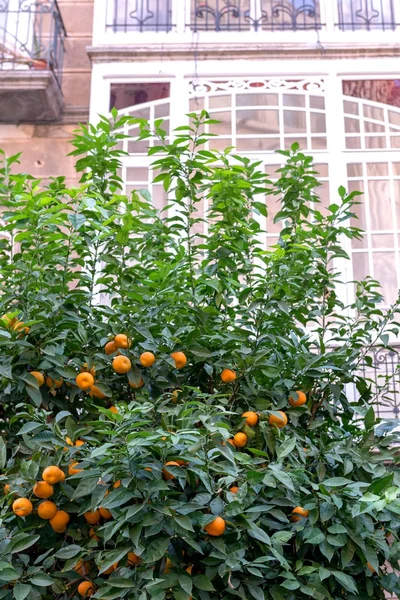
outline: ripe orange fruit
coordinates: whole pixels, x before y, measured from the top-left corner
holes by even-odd
[[[222,371],[220,376],[222,381],[225,383],[229,383],[233,382],[236,378],[236,373],[232,370],[226,368]]]
[[[72,462],[69,464],[68,471],[69,475],[73,475],[82,472],[83,469],[77,469],[76,466],[80,464],[77,462]]]
[[[99,508],[99,512],[102,518],[106,520],[111,519],[112,519],[112,514],[108,509],[104,508]]]
[[[163,571],[163,574],[168,574],[170,571],[173,566],[174,568],[174,565],[170,558],[167,557],[165,567]]]
[[[291,519],[292,522],[297,522],[301,520],[303,518],[307,518],[309,515],[309,511],[299,506],[293,509]]]
[[[86,390],[92,387],[94,383],[94,379],[92,375],[91,374],[87,372],[83,372],[83,373],[78,374],[75,381],[77,386],[82,390]]]
[[[171,402],[173,403],[177,403],[179,395],[182,391],[181,389],[177,389],[173,391],[171,397]]]
[[[204,527],[204,530],[210,535],[216,537],[220,536],[225,532],[226,528],[226,523],[224,519],[222,517],[218,516],[210,523]]]
[[[90,389],[89,395],[92,397],[94,397],[100,399],[104,399],[106,396],[97,386],[93,385]]]
[[[130,359],[125,356],[119,355],[121,356],[117,356],[113,359],[112,366],[115,372],[119,374],[124,374],[128,373],[131,369],[131,363]]]
[[[84,562],[83,560],[79,560],[78,562],[73,569],[75,571],[81,575],[81,576],[85,576],[89,573],[90,569],[90,563],[88,562]]]
[[[74,446],[74,444],[72,440],[67,436],[65,439],[65,440],[69,446]],[[67,450],[67,448],[64,449]]]
[[[82,440],[80,440],[78,439],[75,443],[75,447],[80,447],[84,445],[86,443]]]
[[[136,553],[130,552],[128,554],[128,565],[130,566],[134,565],[138,565],[141,561],[140,557],[135,554]]]
[[[89,372],[94,378],[96,374],[96,370],[95,366],[92,366],[89,370],[88,364],[85,362],[80,369],[81,372]]]
[[[84,513],[84,517],[89,524],[94,525],[99,523],[101,518],[99,510],[96,509],[95,511],[88,511]]]
[[[39,504],[37,511],[39,517],[46,520],[49,520],[53,518],[57,512],[57,508],[56,504],[51,501],[47,500]]]
[[[155,360],[155,355],[151,352],[146,352],[142,353],[139,359],[140,362],[143,367],[147,367],[148,368],[152,366],[154,364]]]
[[[84,581],[79,584],[79,585],[77,589],[78,593],[83,597],[85,598],[89,597],[94,594],[95,590],[94,584],[92,582],[88,581]]]
[[[235,486],[233,486],[230,488],[229,489],[230,492],[235,494],[239,491],[239,487]]]
[[[187,358],[186,356],[183,352],[177,351],[179,352],[174,352],[170,354],[171,358],[175,361],[175,366],[177,369],[181,369],[185,366],[187,362]]]
[[[108,575],[110,574],[118,568],[118,562],[117,562],[112,565],[106,570],[103,573],[103,574]]]
[[[286,426],[287,422],[288,422],[287,415],[282,411],[276,411],[282,416],[280,417],[276,416],[272,414],[269,417],[269,423],[270,425],[274,425],[280,429]]]
[[[13,511],[17,516],[24,517],[28,515],[32,512],[33,508],[33,506],[30,500],[25,498],[20,498],[16,500],[15,500],[12,505],[12,509]]]
[[[66,478],[66,473],[65,475],[64,471],[60,471],[62,472],[62,476],[59,482],[60,483],[64,482]]]
[[[139,379],[141,380],[137,383],[134,383],[129,381],[130,388],[131,387],[135,389],[141,388],[144,384],[144,383],[143,379]]]
[[[175,461],[169,461],[165,463],[165,466],[162,470],[163,474],[165,480],[171,480],[175,478],[175,475],[171,474],[165,467],[168,466],[181,466]]]
[[[114,337],[114,343],[116,347],[116,348],[120,348],[125,349],[129,348],[131,344],[130,341],[126,335],[122,334],[119,334]]]
[[[94,541],[99,541],[100,539],[96,534],[96,533],[93,527],[91,527],[89,531],[89,534],[90,538],[96,540]]]
[[[233,438],[233,442],[235,446],[241,448],[245,446],[247,444],[248,438],[246,434],[241,432],[238,432]]]
[[[250,426],[254,426],[257,425],[259,418],[257,413],[253,411],[248,411],[242,414],[242,418],[246,418],[246,424]]]
[[[10,493],[11,491],[11,489],[10,484],[5,484],[3,493],[5,494],[5,495]]]
[[[50,388],[57,389],[61,387],[63,383],[63,379],[62,376],[60,380],[54,380],[50,377],[48,376],[46,379],[46,385]]]
[[[57,510],[56,514],[49,521],[51,526],[56,533],[65,533],[67,525],[70,520],[70,516],[66,511],[62,510]]]
[[[49,466],[44,469],[42,473],[42,479],[46,482],[52,485],[56,484],[57,483],[63,479],[64,475],[63,471],[57,466]]]
[[[105,349],[106,354],[108,355],[112,354],[116,352],[118,348],[117,347],[113,341],[111,341],[106,344],[104,349]]]
[[[195,565],[191,565],[186,568],[186,572],[190,575],[192,574],[193,566]]]
[[[234,447],[236,447],[234,441],[234,440],[235,439],[231,438],[227,440],[228,443]]]
[[[305,404],[307,400],[306,394],[304,392],[296,390],[297,398],[296,398],[291,395],[290,394],[289,401],[290,405],[294,407],[296,407],[301,406]]]
[[[370,571],[374,574],[376,574],[376,571],[369,561],[366,565]]]
[[[118,409],[114,406],[110,406],[112,407],[109,407],[110,412],[112,412],[114,414],[119,414],[119,413]]]
[[[46,499],[50,497],[54,492],[53,486],[45,481],[39,481],[34,485],[33,490],[33,494],[37,497],[42,499]]]
[[[30,374],[35,377],[38,383],[38,386],[41,387],[44,383],[44,378],[43,374],[37,371],[31,371]]]
[[[113,485],[113,489],[114,487],[115,489],[121,486],[121,480],[117,480]]]

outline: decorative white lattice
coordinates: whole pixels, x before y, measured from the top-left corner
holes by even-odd
[[[324,94],[325,89],[324,80],[320,78],[311,78],[296,80],[288,80],[276,77],[264,78],[253,77],[244,79],[237,78],[219,81],[203,80],[192,81],[189,92],[190,96],[196,96],[204,94],[238,90],[267,91],[294,91],[318,93]]]

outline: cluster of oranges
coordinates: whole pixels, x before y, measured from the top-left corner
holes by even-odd
[[[2,324],[5,328],[27,335],[31,329],[29,327],[25,326],[24,322],[20,321],[17,317],[13,317],[8,314],[6,314],[1,317]]]
[[[49,466],[44,469],[42,473],[42,480],[37,482],[33,488],[33,495],[40,499],[45,499],[38,505],[37,512],[38,516],[45,520],[49,520],[50,525],[56,533],[64,533],[70,518],[69,514],[65,511],[59,510],[54,502],[47,500],[54,494],[54,485],[65,480],[65,473],[57,466]],[[12,505],[12,509],[15,514],[20,517],[25,517],[32,513],[33,507],[31,500],[24,498],[17,498]]]
[[[269,419],[269,423],[271,426],[275,426],[279,429],[281,429],[287,425],[288,421],[287,414],[283,411],[276,411],[277,414],[270,414]],[[237,448],[244,448],[248,442],[248,437],[245,432],[240,431],[234,435],[235,436],[227,441],[229,443]],[[301,391],[297,391],[289,396],[289,402],[291,406],[296,407],[304,405],[307,400],[306,394]],[[242,418],[245,419],[245,424],[250,427],[254,427],[258,424],[259,416],[255,411],[248,411],[242,414]]]

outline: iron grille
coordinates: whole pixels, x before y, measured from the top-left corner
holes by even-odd
[[[194,31],[207,30],[222,31],[220,30],[235,31],[254,29],[259,29],[271,31],[278,30],[294,30],[321,29],[321,23],[319,5],[319,0],[263,0],[251,9],[249,0],[194,0],[190,26]]]
[[[135,31],[142,32],[146,31],[167,32],[171,31],[172,27],[172,0],[107,0],[107,6],[106,29],[116,32],[126,32]]]
[[[396,21],[393,0],[338,0],[338,22],[337,26],[342,30],[392,30],[396,29]]]
[[[64,43],[66,32],[56,0],[45,1],[19,0],[0,0],[0,70],[20,69],[43,70],[49,69],[53,71],[60,86],[61,85],[64,51]]]
[[[384,419],[400,419],[400,347],[396,345],[393,349],[379,348],[372,348],[368,355],[369,361],[362,366],[361,372],[362,376],[367,378],[371,386],[371,389],[374,395],[375,409],[377,416]]]

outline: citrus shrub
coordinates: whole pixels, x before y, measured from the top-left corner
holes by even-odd
[[[0,462],[1,471],[0,598],[57,599],[213,600],[384,599],[385,592],[400,593],[395,569],[400,556],[398,534],[400,509],[395,424],[376,419],[373,404],[377,391],[359,373],[373,346],[388,346],[389,336],[398,334],[398,304],[383,312],[377,283],[369,279],[355,285],[355,301],[346,307],[337,295],[335,261],[346,259],[342,239],[362,236],[351,223],[356,195],[339,188],[338,201],[323,213],[318,210],[317,185],[311,160],[296,145],[282,153],[287,161],[275,184],[249,158],[208,150],[209,136],[200,132],[209,122],[208,114],[190,115],[190,124],[177,129],[175,141],[169,143],[160,121],[153,132],[140,120],[140,140],[154,139],[156,179],[168,192],[173,209],[169,214],[156,212],[146,189],[123,196],[119,177],[121,128],[131,118],[101,118],[99,125],[81,128],[74,141],[82,185],[69,190],[61,177],[46,186],[26,175],[12,174],[12,167],[19,157],[4,158],[0,176],[0,192],[6,234],[0,242],[1,313],[0,332],[1,419]],[[283,224],[278,244],[267,252],[260,243],[269,202],[279,195],[280,209],[274,220]],[[208,199],[207,235],[200,234],[204,196]]]

